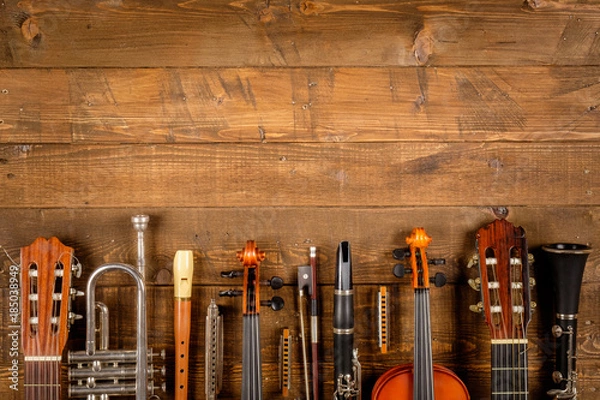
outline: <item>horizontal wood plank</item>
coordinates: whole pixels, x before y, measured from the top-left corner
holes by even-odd
[[[600,60],[600,50],[597,33],[600,15],[597,5],[570,1],[442,1],[413,2],[409,1],[371,0],[358,2],[344,0],[314,1],[252,0],[233,2],[222,0],[191,2],[130,1],[90,3],[82,0],[56,3],[11,0],[3,2],[0,27],[3,37],[0,53],[0,67],[89,67],[110,66],[119,67],[182,66],[372,66],[523,65],[594,65]]]
[[[266,254],[261,271],[264,280],[276,275],[282,277],[287,286],[294,286],[297,278],[297,266],[308,264],[309,246],[317,246],[319,267],[318,282],[323,285],[334,284],[337,245],[343,240],[350,241],[356,284],[409,284],[408,280],[397,280],[390,271],[397,262],[391,254],[394,249],[407,247],[405,240],[414,226],[423,226],[433,239],[428,251],[429,257],[444,258],[446,265],[432,267],[432,271],[445,273],[449,281],[467,287],[467,280],[478,277],[477,268],[467,269],[468,262],[475,252],[475,232],[496,218],[491,208],[441,206],[437,207],[375,208],[211,208],[176,209],[165,208],[147,209],[0,209],[0,244],[17,263],[19,258],[19,248],[30,244],[39,236],[56,236],[64,243],[74,248],[76,256],[83,265],[83,276],[74,283],[80,290],[84,289],[87,278],[96,267],[109,262],[135,263],[137,258],[137,237],[129,219],[136,213],[144,212],[151,216],[149,226],[145,234],[147,267],[147,281],[152,285],[171,285],[173,256],[178,249],[189,249],[194,252],[195,264],[194,283],[204,286],[214,286],[225,289],[239,285],[240,281],[221,278],[220,272],[242,269],[235,252],[243,249],[246,240],[253,239]],[[540,245],[559,242],[596,244],[600,233],[600,209],[596,207],[509,207],[509,221],[526,229],[530,251],[537,257],[531,272],[542,284],[547,268],[539,252]],[[597,284],[600,280],[600,252],[593,251],[589,258],[584,277],[585,282]],[[105,277],[98,284],[105,286],[129,284],[113,274]],[[8,285],[9,259],[3,256],[0,288]]]
[[[138,207],[270,207],[293,206],[337,207],[348,206],[478,206],[503,205],[592,206],[600,204],[599,144],[523,144],[495,143],[486,145],[463,143],[374,143],[370,144],[216,144],[199,146],[173,145],[44,145],[22,146],[5,145],[0,147],[0,179],[3,189],[0,193],[0,203],[6,208],[48,208],[79,207],[102,208]]]
[[[483,68],[272,68],[198,69],[0,69],[0,141],[14,143],[110,142],[115,143],[298,142],[368,142],[397,141],[460,142],[597,140],[600,121],[600,67],[509,67]]]

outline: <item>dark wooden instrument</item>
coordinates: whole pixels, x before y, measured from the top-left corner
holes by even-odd
[[[409,247],[408,251],[400,250],[395,251],[395,255],[398,259],[409,255],[409,268],[407,272],[412,272],[412,285],[414,290],[415,304],[415,328],[414,363],[396,366],[385,373],[377,380],[372,393],[372,400],[402,400],[406,399],[423,400],[468,400],[470,397],[465,385],[453,372],[444,367],[432,363],[431,329],[430,320],[430,299],[429,295],[430,281],[426,249],[432,239],[425,233],[424,228],[415,228],[406,240]],[[439,273],[432,279],[436,286],[442,286],[445,282],[445,278]],[[404,268],[401,266],[394,271],[396,276],[404,276]]]
[[[491,334],[491,400],[528,400],[528,367],[526,330],[531,318],[532,308],[530,298],[530,287],[533,283],[529,276],[529,258],[525,232],[522,227],[517,227],[501,218],[477,230],[477,257],[480,275],[480,281],[473,286],[481,291],[482,301],[472,310],[482,312]]]
[[[553,399],[577,399],[577,381],[578,375],[576,370],[577,352],[576,340],[577,336],[577,325],[579,306],[579,301],[584,271],[587,259],[592,250],[588,245],[569,243],[557,243],[542,246],[546,267],[551,277],[554,296],[555,322],[552,328],[552,333],[556,340],[556,367],[551,376],[556,386],[547,392]]]
[[[44,238],[37,238],[32,244],[21,249],[22,342],[25,367],[24,379],[25,399],[30,400],[46,399],[51,400],[60,398],[61,392],[60,374],[62,354],[67,340],[70,323],[73,316],[70,312],[71,283],[72,271],[79,271],[73,267],[73,248],[63,245],[57,238],[53,237],[48,240]]]

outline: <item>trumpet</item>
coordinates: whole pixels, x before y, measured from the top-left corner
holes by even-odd
[[[68,394],[70,398],[85,398],[89,400],[108,400],[110,396],[118,396],[135,395],[136,400],[159,399],[154,390],[160,388],[154,385],[154,375],[160,370],[154,369],[153,359],[160,354],[154,354],[147,346],[146,303],[146,288],[142,272],[131,265],[120,263],[108,263],[100,266],[89,277],[86,287],[86,334],[85,351],[68,351],[68,371],[69,385]],[[137,289],[137,348],[129,350],[108,350],[109,335],[108,322],[109,309],[103,304],[95,301],[95,291],[98,280],[105,274],[113,271],[124,272],[134,279]],[[143,253],[138,255],[138,264],[143,265]],[[143,236],[138,229],[138,241],[143,241]],[[100,332],[100,344],[96,341],[97,332]],[[134,226],[141,216],[136,216],[133,220]],[[100,322],[97,327],[97,309]],[[138,249],[143,249],[143,244],[138,244]],[[159,371],[164,375],[164,368]],[[164,392],[164,383],[161,388]]]

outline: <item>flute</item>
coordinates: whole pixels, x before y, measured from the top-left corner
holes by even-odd
[[[191,322],[191,300],[193,269],[193,255],[192,251],[184,250],[180,250],[175,253],[173,272],[174,278],[174,313],[175,347],[176,358],[175,365],[175,400],[187,400],[188,390],[189,345]]]
[[[354,312],[352,278],[352,268],[350,246],[346,240],[338,245],[334,298],[333,330],[334,336],[334,400],[347,400],[353,398],[360,399],[361,389],[361,371],[358,359],[358,349],[354,349]]]

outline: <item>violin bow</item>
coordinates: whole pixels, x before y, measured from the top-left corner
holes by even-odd
[[[310,253],[311,279],[310,295],[311,293],[311,336],[312,358],[312,378],[313,394],[314,400],[319,400],[319,384],[318,353],[318,316],[317,281],[317,260],[316,247],[310,246]]]

